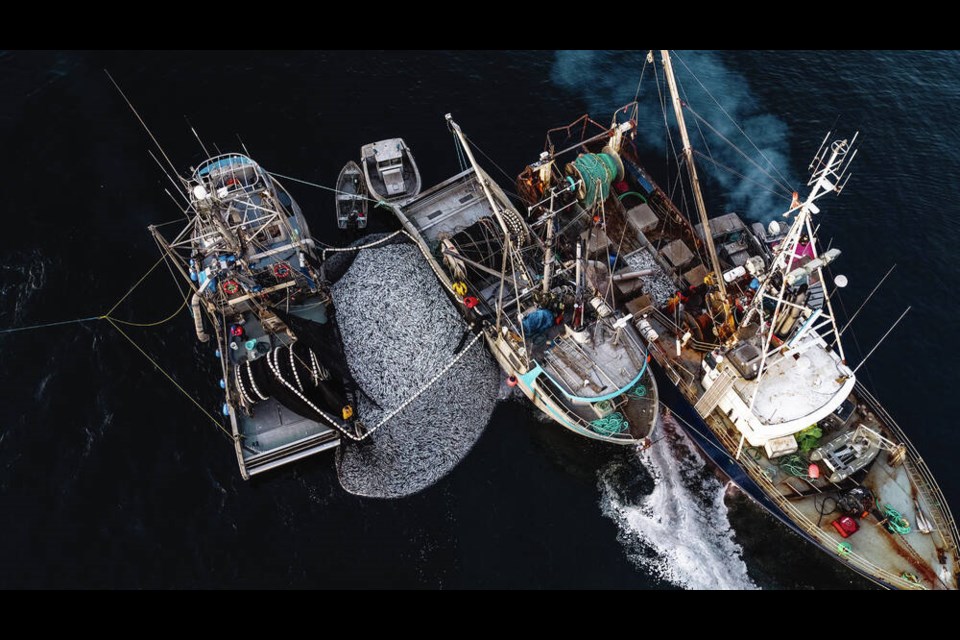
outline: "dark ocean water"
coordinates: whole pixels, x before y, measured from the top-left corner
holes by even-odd
[[[0,587],[540,587],[698,587],[697,567],[743,572],[725,544],[743,547],[744,586],[807,588],[862,587],[864,582],[800,540],[742,498],[718,499],[718,483],[682,452],[638,460],[635,453],[587,442],[539,420],[525,402],[503,401],[476,447],[447,478],[414,497],[391,501],[356,498],[340,489],[331,456],[322,455],[252,482],[241,481],[230,444],[108,324],[95,323],[0,336],[0,514]],[[178,212],[163,191],[166,180],[146,153],[149,142],[101,70],[109,68],[179,168],[202,159],[184,115],[208,144],[234,151],[239,133],[255,159],[270,170],[332,185],[340,168],[365,142],[402,135],[413,149],[427,185],[456,171],[456,154],[442,115],[451,111],[478,146],[512,176],[540,152],[545,131],[592,109],[600,120],[635,93],[642,53],[6,53],[0,54],[0,136],[6,229],[0,238],[0,328],[101,314],[158,258],[145,225],[176,219]],[[956,377],[949,340],[960,306],[952,292],[960,276],[952,248],[959,229],[960,124],[954,106],[960,94],[960,56],[956,53],[836,53],[728,52],[681,54],[681,58],[792,182],[797,184],[826,130],[861,131],[861,148],[847,192],[822,204],[822,235],[844,251],[836,268],[851,280],[842,297],[852,312],[892,263],[899,266],[854,325],[857,340],[846,340],[849,360],[857,363],[908,304],[914,309],[861,371],[864,380],[913,438],[955,509],[960,509]],[[187,316],[156,329],[130,331],[211,412],[220,405],[213,357],[194,340]],[[677,520],[676,546],[704,547],[692,565],[669,550],[672,531],[649,534],[656,513],[638,526],[607,517],[611,502],[641,502],[676,464],[686,482],[687,511],[707,516]],[[140,321],[162,318],[178,306],[177,291],[164,271],[151,278],[115,314]],[[649,74],[645,77],[644,138],[651,172],[667,184],[662,120]],[[344,245],[336,230],[330,193],[290,184],[319,240]],[[752,200],[767,194],[715,176],[707,180],[709,206],[765,214]],[[675,63],[692,105],[714,120],[702,92],[680,63]],[[706,134],[714,157],[725,164],[721,143]],[[711,541],[729,520],[733,538]]]

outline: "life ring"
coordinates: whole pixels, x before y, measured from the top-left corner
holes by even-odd
[[[277,262],[273,267],[273,272],[275,276],[279,279],[285,279],[289,277],[291,272],[290,267],[286,263],[282,262]]]
[[[239,292],[240,288],[239,284],[236,280],[230,279],[223,282],[221,286],[224,293],[231,296]]]

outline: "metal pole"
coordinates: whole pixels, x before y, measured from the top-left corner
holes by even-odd
[[[706,208],[702,194],[694,160],[693,152],[683,114],[682,104],[679,95],[668,50],[662,50],[661,55],[683,144],[683,148],[690,177],[696,205],[704,231],[704,237],[715,276],[716,282],[723,299],[724,322],[729,315],[729,306],[726,289],[711,232]]]

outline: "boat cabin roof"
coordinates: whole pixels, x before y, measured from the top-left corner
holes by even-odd
[[[841,361],[835,352],[827,350],[825,342],[811,329],[785,356],[778,353],[767,358],[766,368],[762,375],[753,380],[737,379],[733,387],[748,406],[756,391],[753,413],[766,425],[780,425],[803,420],[805,427],[822,419],[838,408],[850,393],[855,381],[853,374]]]
[[[403,154],[403,149],[405,145],[401,138],[395,138],[372,143],[369,147],[378,164],[381,163],[401,159]]]

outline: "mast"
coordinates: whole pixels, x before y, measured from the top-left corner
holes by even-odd
[[[509,249],[512,249],[512,243],[510,239],[510,231],[502,216],[501,209],[497,204],[489,188],[487,178],[482,174],[462,131],[458,124],[452,118],[452,114],[447,113],[445,117],[451,130],[456,134],[478,178],[487,200],[504,233],[505,243]]]
[[[695,202],[704,231],[704,235],[711,264],[711,268],[714,273],[714,280],[718,287],[721,295],[724,314],[724,322],[729,316],[729,303],[727,299],[727,293],[709,224],[708,215],[702,194],[694,160],[693,152],[683,114],[682,105],[677,88],[669,52],[669,50],[661,50],[662,61],[672,100],[675,113],[682,139],[684,154],[690,177]]]

